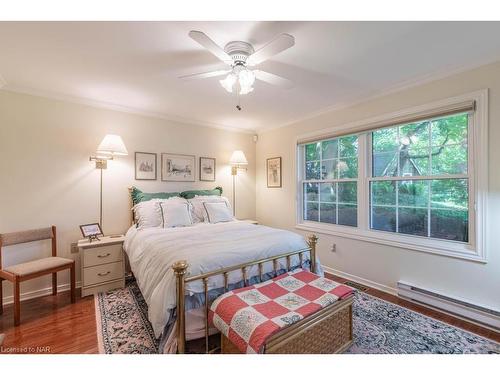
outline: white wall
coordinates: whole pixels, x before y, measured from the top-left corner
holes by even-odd
[[[228,163],[232,150],[243,149],[249,161],[248,172],[239,172],[237,184],[237,217],[242,218],[255,218],[255,146],[252,135],[198,126],[175,123],[160,119],[147,117],[21,94],[0,91],[0,233],[56,225],[58,230],[58,249],[61,256],[77,259],[79,268],[79,254],[70,254],[70,244],[81,238],[79,225],[98,221],[99,172],[88,158],[96,149],[99,143],[107,133],[121,134],[130,155],[108,162],[108,169],[104,171],[104,188],[103,229],[106,234],[123,233],[128,229],[130,220],[130,209],[127,186],[134,185],[145,191],[176,191],[223,186],[224,195],[231,199],[232,190],[230,170]],[[196,155],[197,170],[200,156],[217,157],[216,182],[199,182],[177,183],[160,181],[160,168],[157,181],[134,181],[134,155],[135,151],[158,153],[158,168],[160,163],[160,152],[166,152]],[[4,266],[50,254],[50,244],[38,243],[4,248],[2,253]],[[23,283],[21,293],[27,293],[50,286],[50,276]],[[11,296],[11,284],[4,281],[4,298]],[[60,285],[68,282],[67,275],[60,274]],[[79,281],[79,269],[76,276]]]
[[[319,255],[323,264],[333,269],[372,281],[394,289],[398,280],[402,280],[500,310],[500,250],[498,236],[500,221],[500,125],[500,62],[487,66],[361,103],[351,107],[325,113],[313,118],[260,134],[257,146],[257,218],[262,224],[294,230],[296,189],[294,165],[296,136],[314,131],[338,126],[446,98],[489,87],[489,208],[487,246],[489,262],[484,264],[414,251],[327,235],[319,235]],[[266,157],[283,156],[283,189],[266,189]],[[337,244],[337,252],[330,252],[331,243]]]

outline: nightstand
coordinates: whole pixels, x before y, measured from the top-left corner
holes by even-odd
[[[88,239],[78,241],[78,246],[81,256],[82,297],[117,288],[123,288],[125,285],[125,276],[124,259],[122,246],[124,241],[125,236],[107,236],[99,237],[99,241],[94,240],[90,243]]]

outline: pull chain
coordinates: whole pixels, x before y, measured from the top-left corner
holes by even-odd
[[[239,90],[237,93],[238,103],[236,106],[236,108],[239,110],[237,111],[241,111],[242,107],[241,106],[241,95],[239,94]]]

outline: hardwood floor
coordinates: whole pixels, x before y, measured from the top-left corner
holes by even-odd
[[[55,296],[46,296],[21,302],[21,326],[14,327],[12,305],[4,307],[4,313],[0,317],[0,333],[5,333],[5,339],[0,352],[13,354],[20,353],[98,353],[94,303],[93,296],[80,298],[80,289],[76,289],[77,298],[75,303],[71,305],[69,292],[62,292]]]
[[[71,304],[69,292],[62,292],[55,296],[46,296],[27,301],[23,301],[21,305],[21,324],[18,328],[13,326],[13,309],[11,304],[4,308],[4,314],[0,316],[0,333],[5,333],[5,341],[0,349],[0,353],[98,353],[95,316],[94,300],[92,296],[83,298],[77,297],[76,304]],[[500,334],[493,331],[434,310],[416,304],[377,290],[369,288],[366,293],[418,312],[423,314],[496,341],[500,343]],[[327,277],[339,282],[344,282],[348,280],[327,274]],[[76,296],[80,295],[79,288]]]

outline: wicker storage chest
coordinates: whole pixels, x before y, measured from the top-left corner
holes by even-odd
[[[265,344],[264,354],[323,354],[340,353],[346,350],[352,343],[352,312],[353,296],[350,296],[316,312],[302,320],[289,326],[270,337]],[[221,333],[221,350],[222,354],[242,354],[236,346],[225,336]]]

